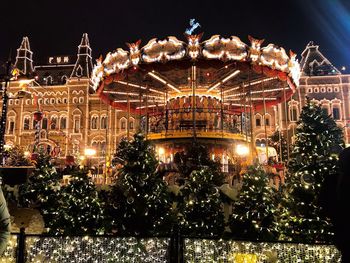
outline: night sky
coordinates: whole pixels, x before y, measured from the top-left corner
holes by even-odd
[[[183,33],[188,26],[189,18],[195,18],[201,25],[199,32],[204,32],[204,39],[208,39],[211,35],[218,34],[227,37],[235,35],[248,44],[248,33],[256,38],[265,38],[265,45],[272,43],[282,46],[287,50],[291,49],[299,54],[299,60],[302,51],[311,39],[319,45],[321,51],[335,66],[339,67],[344,65],[350,68],[350,0],[306,0],[270,1],[266,0],[256,1],[220,1],[216,0],[206,1],[158,1],[134,1],[130,0],[118,1],[105,1],[101,0],[89,1],[53,1],[45,0],[23,1],[2,0],[1,5],[0,22],[1,26],[0,49],[0,61],[6,61],[10,50],[13,58],[23,36],[28,36],[34,56],[34,61],[45,60],[47,56],[76,54],[77,47],[84,32],[88,32],[94,58],[120,47],[127,49],[124,42],[132,42],[142,38],[142,45],[146,44],[150,39],[155,37],[162,39],[169,35],[173,35],[184,41]]]

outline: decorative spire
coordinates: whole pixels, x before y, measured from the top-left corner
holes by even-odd
[[[301,63],[300,63],[302,75],[314,76],[327,75],[334,75],[341,74],[341,73],[319,50],[319,46],[313,43],[315,42],[311,41],[310,41],[301,55],[302,55]]]
[[[77,59],[74,68],[72,72],[71,77],[76,78],[87,77],[89,78],[91,73],[92,67],[92,63],[91,50],[87,33],[84,33],[82,37],[80,45],[78,46],[78,50]]]
[[[16,68],[20,71],[20,73],[25,75],[32,74],[33,72],[33,62],[32,58],[33,52],[31,51],[28,37],[23,37],[20,47],[17,50],[17,54],[16,58],[15,67]]]

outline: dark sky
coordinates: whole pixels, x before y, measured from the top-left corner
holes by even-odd
[[[181,39],[191,17],[197,19],[201,25],[200,31],[204,32],[204,39],[208,39],[213,33],[228,37],[235,34],[248,44],[247,34],[259,38],[265,38],[265,44],[272,43],[282,46],[287,50],[291,49],[297,52],[299,56],[308,42],[312,40],[320,46],[320,50],[338,67],[345,65],[350,69],[350,0],[285,0],[275,1],[263,0],[259,1],[247,0],[239,0],[221,1],[217,0],[189,1],[146,0],[142,1],[124,0],[105,1],[101,0],[89,1],[35,0],[31,1],[11,0],[2,0],[0,12],[0,60],[5,61],[11,48],[13,58],[23,36],[28,36],[34,56],[34,60],[44,59],[50,55],[56,55],[75,54],[83,32],[88,32],[95,59],[100,54],[104,55],[109,51],[119,47],[126,49],[125,42],[131,42],[141,38],[144,45],[152,38],[157,37],[161,39],[171,34]]]

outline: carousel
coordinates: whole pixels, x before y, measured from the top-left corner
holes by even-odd
[[[140,127],[148,139],[153,141],[160,160],[166,163],[172,161],[176,152],[184,150],[190,141],[196,140],[207,145],[213,159],[218,159],[223,165],[223,170],[227,172],[227,165],[239,155],[247,155],[252,159],[256,153],[253,126],[253,119],[256,112],[265,112],[269,107],[288,100],[296,90],[300,75],[300,68],[293,51],[288,55],[283,48],[272,44],[262,47],[264,41],[249,36],[249,46],[235,36],[227,38],[216,35],[207,40],[201,41],[202,34],[186,35],[187,41],[182,41],[171,35],[164,40],[153,39],[143,46],[140,41],[128,44],[129,50],[118,49],[98,59],[92,74],[92,87],[104,102],[119,110],[125,111],[127,115],[138,118]]]

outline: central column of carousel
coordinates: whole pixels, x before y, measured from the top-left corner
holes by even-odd
[[[195,96],[196,92],[195,93],[196,87],[196,67],[194,63],[191,68],[191,80],[192,96],[192,100],[191,105],[192,103],[192,111],[193,129],[193,137],[195,141],[196,139],[196,100]]]

